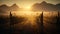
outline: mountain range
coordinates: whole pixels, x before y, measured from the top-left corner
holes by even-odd
[[[35,3],[35,4],[31,6],[33,7],[31,7],[33,11],[60,11],[60,4],[56,4],[56,5],[49,3],[48,3],[44,1],[40,3]]]
[[[4,4],[0,6],[0,14],[3,13],[7,13],[11,11],[18,11],[20,8],[15,4],[11,5],[13,6],[8,6]]]
[[[55,5],[50,3],[48,3],[44,1],[40,3],[36,3],[32,5],[31,10],[36,11],[60,11],[60,3]],[[2,13],[6,13],[10,11],[18,11],[22,9],[23,8],[21,8],[16,4],[11,5],[13,6],[8,6],[4,4],[2,5],[0,5],[0,15]]]

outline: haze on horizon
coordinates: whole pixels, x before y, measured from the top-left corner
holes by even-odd
[[[23,7],[26,8],[27,7],[28,8],[32,6],[33,4],[37,3],[41,3],[42,1],[46,1],[48,3],[56,4],[60,3],[60,0],[0,0],[0,5],[5,4],[9,6],[13,5],[15,2],[19,7]]]

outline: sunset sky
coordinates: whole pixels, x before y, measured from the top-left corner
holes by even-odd
[[[5,4],[9,5],[10,6],[15,3],[20,7],[29,7],[35,3],[42,3],[40,2],[45,1],[49,3],[55,4],[60,3],[60,0],[0,0],[0,5]]]

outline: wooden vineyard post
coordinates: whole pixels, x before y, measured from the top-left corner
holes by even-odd
[[[59,16],[59,12],[58,10],[57,21],[56,23],[57,27],[57,33],[60,34],[60,21],[58,20],[60,20]]]
[[[10,14],[10,33],[8,34],[13,34],[13,28],[11,24],[13,20],[11,19],[13,19],[12,16],[11,11]]]
[[[44,30],[43,21],[43,11],[40,18],[41,24],[41,34],[44,34]]]
[[[57,24],[59,24],[59,12],[58,10],[57,20]]]

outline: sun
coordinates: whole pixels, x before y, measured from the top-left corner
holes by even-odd
[[[28,10],[32,7],[30,6],[26,5],[25,4],[24,9]]]

